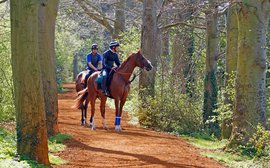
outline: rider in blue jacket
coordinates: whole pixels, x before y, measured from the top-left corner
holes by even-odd
[[[90,53],[86,56],[87,68],[85,68],[89,70],[89,72],[85,77],[84,87],[86,88],[87,84],[87,80],[92,73],[94,73],[94,72],[99,70],[98,68],[99,66],[101,70],[102,63],[102,59],[101,55],[97,52],[98,50],[98,46],[97,44],[93,44],[91,48],[91,53]]]
[[[114,62],[118,67],[121,64],[117,53],[119,49],[120,46],[118,42],[116,41],[112,41],[109,46],[110,49],[104,52],[103,57],[102,63],[103,67],[103,73],[102,71],[103,79],[101,85],[103,94],[108,95],[107,88],[107,78],[111,70],[114,66]]]

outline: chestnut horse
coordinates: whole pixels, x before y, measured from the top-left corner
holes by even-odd
[[[76,76],[75,83],[76,91],[77,93],[83,90],[84,88],[84,83],[83,85],[82,80],[84,80],[85,76],[89,73],[89,70],[85,70],[81,72]],[[81,111],[81,125],[84,125],[88,123],[86,123],[87,115],[88,99],[86,99],[85,103],[82,103],[80,107]],[[88,81],[83,81],[85,82],[86,82]]]
[[[149,71],[153,68],[150,61],[143,56],[139,50],[137,53],[133,53],[116,69],[113,77],[110,84],[109,89],[111,95],[115,101],[115,130],[120,133],[121,129],[121,119],[123,107],[130,89],[130,84],[129,79],[135,68],[135,67],[139,67],[148,71]],[[105,106],[107,98],[102,92],[101,90],[97,88],[97,84],[95,81],[99,74],[99,72],[94,72],[89,78],[87,82],[87,88],[78,93],[81,94],[76,100],[75,108],[80,108],[83,102],[87,99],[91,104],[91,109],[90,128],[95,129],[94,115],[95,113],[95,100],[99,97],[101,102],[100,105],[100,109],[102,118],[103,128],[107,129],[105,118]]]

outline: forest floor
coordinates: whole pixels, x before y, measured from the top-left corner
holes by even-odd
[[[106,106],[106,117],[109,130],[104,130],[102,127],[99,109],[99,102],[97,100],[95,120],[97,128],[94,132],[88,127],[79,125],[81,116],[80,110],[72,109],[71,107],[74,103],[76,95],[73,83],[63,85],[70,91],[59,94],[59,128],[61,133],[71,135],[71,139],[64,141],[66,148],[65,150],[56,154],[69,163],[64,165],[52,166],[58,168],[63,167],[67,168],[76,167],[80,168],[89,167],[98,167],[102,168],[107,167],[170,167],[174,167],[189,168],[193,167],[200,168],[215,168],[226,167],[214,160],[201,155],[200,154],[203,150],[194,147],[183,139],[179,137],[142,128],[128,124],[128,117],[127,112],[123,113],[122,122],[122,127],[123,131],[117,134],[114,130],[114,110]],[[89,111],[88,113],[88,124],[89,122]]]

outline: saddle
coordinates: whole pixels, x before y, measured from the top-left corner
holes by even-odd
[[[109,95],[108,97],[112,98],[110,94],[111,90],[110,92],[110,85],[113,78],[114,72],[115,74],[115,68],[113,68],[108,75],[107,80],[106,86],[107,88],[108,93],[109,91]],[[101,71],[95,81],[97,83],[97,87],[98,89],[102,89],[101,85],[103,78],[102,71]]]
[[[84,84],[85,82],[85,78],[87,74],[88,74],[90,70],[85,70],[81,72],[81,84]]]

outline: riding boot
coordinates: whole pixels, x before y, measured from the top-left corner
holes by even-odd
[[[107,93],[107,77],[105,76],[104,75],[102,81],[101,85],[102,89],[102,93],[106,95]]]

